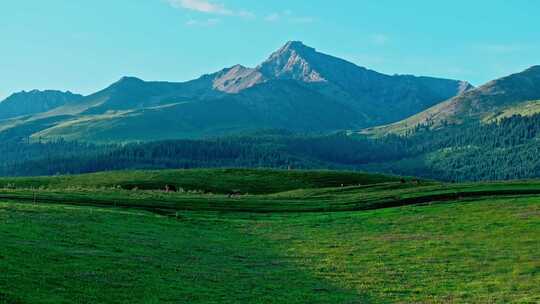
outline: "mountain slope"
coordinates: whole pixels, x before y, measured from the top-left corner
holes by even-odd
[[[0,120],[12,118],[20,116],[29,115],[45,112],[51,109],[67,104],[76,102],[82,99],[83,95],[74,94],[70,92],[65,92],[49,90],[43,91],[34,90],[26,93],[25,91],[13,94],[0,103]]]
[[[402,121],[386,126],[364,130],[365,133],[376,134],[381,134],[394,133],[403,134],[412,129],[420,125],[428,126],[431,128],[436,128],[450,124],[462,124],[473,121],[490,121],[511,109],[512,112],[519,114],[521,108],[529,107],[532,101],[540,99],[540,66],[533,66],[525,71],[507,76],[490,82],[478,88],[468,91],[435,106],[427,110]]]
[[[221,136],[254,131],[261,129],[285,129],[300,132],[322,132],[333,129],[346,129],[352,126],[351,122],[362,118],[345,105],[336,105],[333,100],[300,86],[292,81],[276,80],[264,83],[233,95],[225,95],[220,98],[195,102],[182,102],[147,108],[88,116],[76,117],[34,134],[33,138],[64,138],[72,140],[83,138],[94,142],[129,141],[147,141],[177,138],[193,138]]]
[[[354,110],[365,115],[366,121],[361,123],[368,125],[374,125],[399,120],[416,113],[448,98],[455,96],[472,88],[468,82],[425,77],[418,77],[407,75],[397,75],[391,76],[379,73],[356,65],[345,60],[321,53],[297,41],[291,41],[273,54],[252,72],[260,79],[287,79],[296,81],[301,84],[324,95],[348,104]]]
[[[321,53],[299,42],[289,42],[256,68],[249,68],[239,65],[183,83],[161,82],[149,82],[133,77],[125,77],[101,91],[72,102],[49,108],[48,111],[0,125],[0,132],[45,139],[58,138],[99,141],[129,141],[189,138],[221,135],[270,128],[285,129],[301,132],[328,132],[347,129],[356,129],[396,121],[470,89],[470,85],[465,82],[425,77],[417,77],[405,75],[389,76],[357,66],[344,60]]]

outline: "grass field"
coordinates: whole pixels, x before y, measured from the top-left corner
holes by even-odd
[[[0,303],[510,303],[540,303],[540,182],[528,181],[521,182],[447,185],[433,182],[413,182],[379,176],[374,180],[367,175],[348,184],[344,179],[337,181],[335,172],[299,172],[290,182],[282,181],[282,175],[266,180],[268,185],[262,193],[231,198],[223,194],[204,194],[206,189],[190,193],[117,189],[118,179],[103,187],[109,179],[103,175],[81,176],[62,183],[53,181],[64,177],[28,179],[1,180],[10,186],[0,191]],[[230,177],[221,175],[222,193],[238,186],[241,172]],[[318,180],[318,186],[296,187],[307,180]],[[130,173],[109,173],[114,176],[136,174],[144,180],[144,172]],[[256,175],[276,174],[276,171],[248,171]],[[203,171],[205,176],[211,176],[213,171]],[[187,175],[201,174],[195,170]],[[160,182],[171,183],[166,177]]]
[[[109,172],[67,176],[45,177],[0,178],[0,188],[17,188],[72,189],[80,188],[89,189],[117,189],[164,190],[166,185],[174,186],[179,190],[220,194],[227,193],[233,190],[237,190],[244,194],[266,194],[304,188],[316,188],[374,184],[378,183],[399,181],[399,178],[385,175],[370,174],[342,171],[301,171],[234,169],[197,169],[195,170],[127,171]]]

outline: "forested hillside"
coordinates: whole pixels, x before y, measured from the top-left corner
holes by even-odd
[[[540,144],[539,140],[540,130],[540,115],[526,116],[513,116],[488,124],[480,122],[475,122],[465,126],[454,126],[436,130],[429,130],[429,126],[418,126],[407,138],[401,138],[405,144],[401,160],[368,165],[362,168],[369,170],[377,170],[401,174],[420,175],[426,177],[454,181],[519,179],[540,177]],[[391,137],[386,138],[391,141],[396,140]]]
[[[8,142],[0,147],[0,174],[9,176],[69,174],[124,169],[194,168],[229,167],[299,169],[344,169],[372,171],[405,175],[411,175],[453,181],[533,178],[540,176],[540,143],[538,139],[540,132],[540,115],[507,117],[492,123],[475,122],[465,126],[450,126],[435,131],[426,126],[418,126],[406,136],[389,135],[381,138],[371,138],[341,133],[330,135],[299,135],[283,131],[260,132],[241,136],[200,140],[181,140],[122,145],[96,145],[62,141],[41,143],[37,142],[16,141]]]

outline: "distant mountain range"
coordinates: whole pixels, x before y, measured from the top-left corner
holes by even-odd
[[[372,71],[341,59],[323,54],[299,42],[289,42],[254,69],[239,65],[183,83],[161,82],[149,82],[127,76],[99,92],[84,97],[70,93],[50,91],[41,92],[37,91],[17,93],[0,103],[0,138],[4,139],[26,137],[48,139],[60,138],[101,142],[148,141],[166,139],[197,138],[226,135],[263,129],[282,129],[299,132],[325,132],[360,129],[399,121],[429,108],[455,96],[468,96],[473,88],[469,83],[462,81],[404,75],[391,76]]]

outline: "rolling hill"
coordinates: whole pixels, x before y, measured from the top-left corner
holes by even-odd
[[[149,82],[133,77],[125,77],[105,89],[73,102],[62,104],[31,116],[0,121],[0,138],[27,137],[46,139],[60,138],[101,142],[147,141],[165,139],[194,138],[225,135],[262,129],[283,129],[300,132],[326,132],[367,127],[397,121],[471,89],[471,84],[461,81],[403,75],[390,76],[367,69],[341,59],[321,53],[301,43],[292,41],[286,44],[257,67],[249,68],[239,65],[183,83],[161,82]]]

